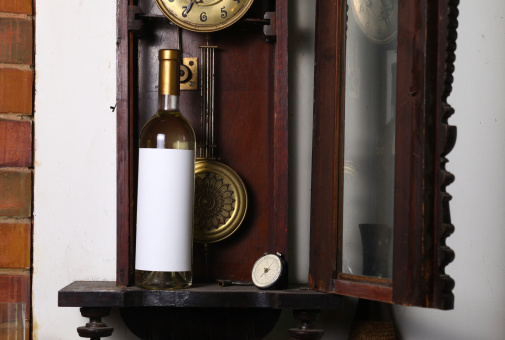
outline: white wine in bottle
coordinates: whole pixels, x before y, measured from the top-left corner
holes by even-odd
[[[157,112],[143,127],[140,138],[138,182],[135,281],[136,286],[148,289],[173,289],[190,287],[192,283],[192,256],[195,156],[196,140],[194,130],[179,110],[179,63],[180,55],[178,50],[159,50],[159,107]]]

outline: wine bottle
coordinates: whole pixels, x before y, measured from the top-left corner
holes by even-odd
[[[195,156],[196,142],[194,130],[179,110],[179,86],[180,68],[179,63],[180,55],[178,50],[159,50],[159,107],[157,112],[143,127],[140,138],[138,180],[137,220],[135,274],[135,285],[148,289],[172,289],[189,287],[192,283],[192,256]]]

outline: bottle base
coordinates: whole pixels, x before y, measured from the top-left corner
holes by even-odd
[[[189,288],[192,284],[192,271],[178,272],[167,272],[149,271],[135,270],[135,285],[141,288],[152,290],[168,290]]]

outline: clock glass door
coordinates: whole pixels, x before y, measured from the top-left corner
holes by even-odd
[[[340,124],[341,155],[340,178],[343,178],[340,203],[342,214],[340,214],[341,234],[339,247],[343,255],[338,259],[339,271],[343,276],[369,276],[388,279],[392,278],[392,250],[394,202],[395,136],[395,120],[398,11],[397,0],[348,0],[347,25],[345,47],[345,89],[344,112]]]
[[[313,158],[312,167],[309,287],[314,290],[397,304],[452,310],[454,302],[454,281],[444,270],[454,258],[454,251],[446,244],[446,240],[454,231],[449,209],[450,194],[445,190],[455,178],[445,167],[456,139],[456,128],[447,121],[455,111],[447,101],[453,79],[458,0],[336,0],[317,2],[316,13],[314,116]]]

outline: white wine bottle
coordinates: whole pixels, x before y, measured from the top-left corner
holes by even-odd
[[[192,283],[193,208],[194,204],[194,185],[196,140],[194,130],[179,110],[179,80],[180,74],[179,63],[180,55],[178,50],[159,50],[159,107],[157,112],[144,126],[141,133],[139,155],[135,274],[135,285],[148,289],[173,289],[190,287]]]

